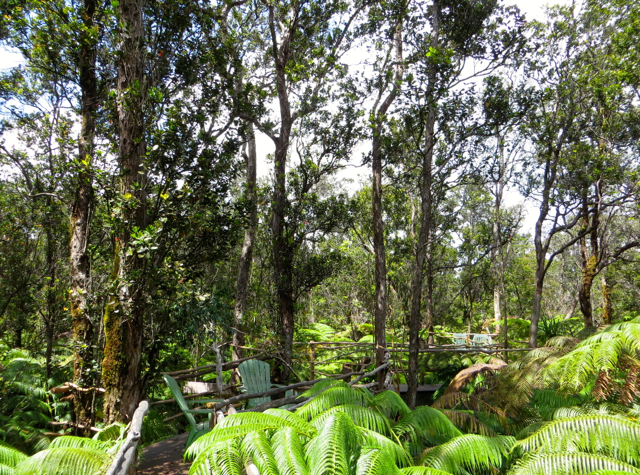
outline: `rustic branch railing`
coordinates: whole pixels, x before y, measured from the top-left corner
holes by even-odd
[[[125,475],[136,458],[136,449],[141,437],[141,432],[143,420],[149,409],[149,402],[143,399],[140,403],[134,414],[124,443],[121,447],[116,455],[112,464],[105,475]]]

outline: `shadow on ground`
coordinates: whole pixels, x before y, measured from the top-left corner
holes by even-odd
[[[137,471],[138,475],[188,475],[190,463],[183,463],[182,457],[189,432],[170,438],[149,446],[143,449],[143,454]]]

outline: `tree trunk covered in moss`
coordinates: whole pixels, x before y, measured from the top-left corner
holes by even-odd
[[[108,356],[114,360],[110,364],[109,384],[105,383],[107,394],[105,398],[105,416],[109,422],[114,420],[127,421],[131,418],[141,398],[142,382],[140,372],[143,341],[143,320],[146,293],[144,277],[146,258],[131,250],[133,228],[144,230],[147,224],[147,174],[144,161],[146,151],[144,115],[143,111],[145,103],[143,2],[139,0],[121,0],[117,6],[122,28],[120,32],[121,44],[118,63],[117,102],[119,145],[120,190],[122,199],[122,228],[119,234],[124,258],[121,266],[118,290],[120,303],[118,309],[109,317],[113,319],[112,334],[107,334],[105,325],[105,339],[120,337],[120,352],[114,351]],[[120,334],[115,330],[115,319],[119,320]],[[118,345],[113,341],[114,348]]]
[[[79,75],[81,94],[81,127],[78,151],[78,178],[70,223],[71,230],[70,247],[70,308],[73,327],[74,353],[73,382],[81,387],[90,387],[96,385],[93,376],[90,372],[92,366],[94,329],[92,321],[87,312],[87,296],[90,271],[87,249],[93,202],[92,174],[91,170],[94,154],[97,104],[98,100],[96,70],[96,43],[92,36],[97,4],[96,0],[84,0],[83,29],[80,36]],[[74,396],[74,409],[77,422],[83,425],[92,425],[92,392],[77,391]]]
[[[612,298],[612,287],[606,277],[606,273],[603,273],[602,278],[602,290],[603,306],[603,310],[602,314],[603,324],[608,325],[613,324]]]
[[[598,272],[599,260],[599,239],[598,235],[599,223],[599,192],[597,183],[595,189],[596,202],[595,205],[590,205],[586,189],[582,197],[583,231],[585,234],[580,240],[580,246],[582,261],[582,280],[579,292],[579,298],[580,308],[583,315],[585,327],[590,328],[594,326],[593,315],[593,311],[591,299],[591,292],[594,279]],[[587,231],[589,238],[589,242],[587,245]]]

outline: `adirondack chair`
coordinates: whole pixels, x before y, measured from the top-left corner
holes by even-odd
[[[467,344],[467,334],[465,333],[454,333],[452,337],[453,344],[457,346],[466,346]]]
[[[172,393],[175,399],[190,425],[190,433],[186,445],[186,449],[200,436],[209,431],[212,416],[214,409],[191,409],[189,404],[204,404],[210,402],[219,402],[223,399],[211,399],[185,400],[180,387],[175,379],[168,375],[163,375],[164,379]],[[208,420],[198,424],[193,414],[208,414]]]
[[[270,365],[264,361],[253,359],[242,362],[238,367],[243,383],[243,391],[249,394],[267,391],[274,387],[285,387],[277,384],[272,384],[270,380]],[[271,400],[269,396],[248,399],[247,407],[255,407]]]
[[[490,347],[494,344],[493,343],[491,336],[486,334],[475,334],[473,337],[472,341],[472,345],[477,346]]]

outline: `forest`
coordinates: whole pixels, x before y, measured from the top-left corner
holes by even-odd
[[[0,4],[0,49],[22,58],[15,66],[0,65],[0,475],[107,473],[118,451],[128,450],[127,430],[141,401],[151,401],[141,431],[142,446],[190,430],[168,381],[209,383],[218,397],[211,426],[188,442],[185,454],[193,474],[599,474],[640,473],[640,22],[640,5],[633,0],[591,0],[547,7],[544,21],[531,20],[507,0],[3,0]],[[303,388],[294,397],[284,389],[258,412],[232,404],[247,387],[239,362],[267,361],[267,380]],[[427,405],[418,394],[425,385],[439,387]]]

